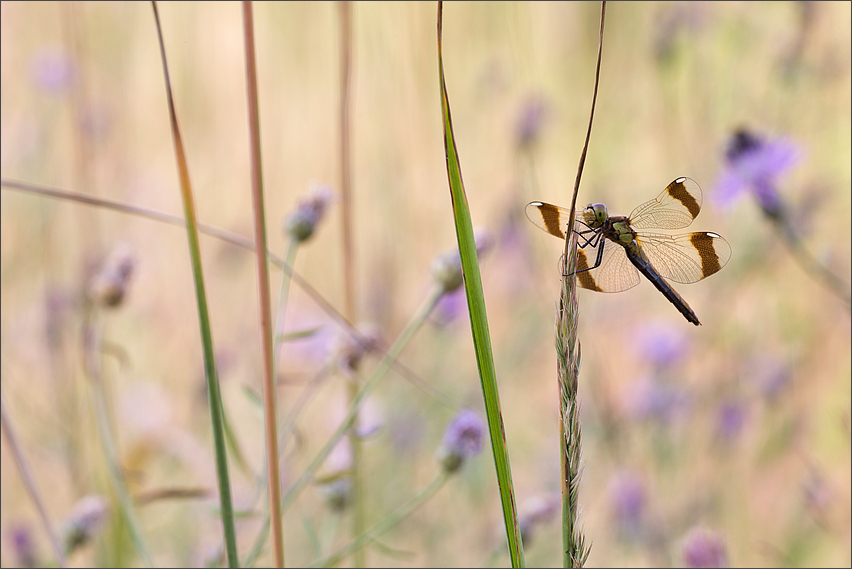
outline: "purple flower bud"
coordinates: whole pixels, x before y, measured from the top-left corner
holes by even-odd
[[[104,498],[98,495],[90,495],[84,497],[76,503],[71,513],[64,523],[62,532],[66,553],[69,554],[89,541],[99,530],[109,513],[108,506]]]
[[[321,485],[321,490],[323,499],[328,506],[333,510],[338,512],[344,510],[351,503],[352,495],[352,482],[350,476],[341,476]]]
[[[324,185],[313,188],[300,202],[297,208],[285,221],[284,229],[285,233],[295,240],[300,242],[305,241],[311,237],[317,225],[323,216],[334,195],[332,189]]]
[[[432,264],[432,277],[442,288],[444,293],[449,293],[461,287],[463,283],[463,274],[461,264],[461,260],[457,249],[453,251],[444,253],[435,258]],[[474,239],[478,258],[482,257],[492,249],[495,243],[494,235],[486,228],[475,231]]]
[[[480,452],[485,428],[483,421],[478,414],[468,409],[464,409],[458,413],[448,426],[443,436],[442,442],[437,453],[438,460],[447,473],[454,472],[459,469],[466,459],[474,456]]]
[[[99,271],[91,281],[89,287],[89,296],[93,301],[102,306],[111,308],[119,306],[122,302],[125,296],[135,264],[135,260],[129,245],[120,241],[114,247],[103,263]]]
[[[347,330],[341,332],[333,349],[338,356],[339,366],[342,370],[348,373],[357,370],[363,355],[380,350],[382,343],[381,333],[376,325],[368,323],[360,323],[358,327],[358,336],[354,338],[351,332]]]
[[[684,540],[682,551],[685,568],[721,568],[729,566],[727,548],[724,539],[718,534],[702,528],[693,528]]]

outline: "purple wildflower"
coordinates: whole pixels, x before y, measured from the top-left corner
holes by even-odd
[[[69,554],[92,539],[100,529],[109,515],[109,506],[101,495],[88,495],[79,500],[63,524],[62,539],[66,550]]]
[[[744,374],[748,381],[758,389],[763,397],[770,403],[776,401],[789,386],[793,379],[790,366],[785,357],[778,354],[768,353],[756,354],[746,363]]]
[[[609,482],[608,489],[610,505],[612,515],[619,527],[630,533],[636,533],[641,529],[644,516],[647,498],[645,485],[638,475],[628,470],[614,475]]]
[[[381,332],[376,325],[368,322],[362,322],[357,327],[357,336],[350,330],[341,331],[332,350],[337,354],[340,369],[346,373],[351,373],[357,370],[364,355],[368,353],[380,351],[383,343]]]
[[[477,413],[467,409],[463,409],[454,418],[445,430],[442,441],[437,453],[438,459],[445,471],[449,473],[457,471],[467,458],[473,457],[480,452],[485,428],[483,421]]]
[[[746,423],[748,418],[748,410],[742,402],[732,400],[722,403],[717,410],[717,431],[723,440],[727,441],[731,441],[739,435]]]
[[[328,506],[333,510],[338,512],[347,508],[351,501],[352,497],[352,481],[350,476],[342,476],[333,479],[321,485],[321,490],[323,499]]]
[[[549,108],[546,101],[540,95],[530,95],[523,103],[516,123],[515,132],[516,143],[519,149],[526,149],[533,145],[541,132],[544,123],[549,114]]]
[[[522,505],[519,517],[519,525],[524,546],[527,547],[531,544],[535,534],[535,530],[540,526],[552,520],[561,507],[561,501],[559,497],[551,495],[546,497],[539,496],[535,496],[529,499]]]
[[[652,323],[645,326],[638,334],[641,353],[652,363],[658,366],[673,365],[682,359],[687,353],[688,343],[684,335],[677,328],[665,323]]]
[[[443,328],[447,326],[452,322],[465,310],[467,305],[465,291],[460,287],[455,290],[441,296],[434,309],[431,318],[436,325]]]
[[[34,82],[43,90],[48,93],[58,95],[68,92],[72,89],[77,78],[77,70],[72,59],[65,53],[54,47],[45,47],[36,53],[31,59],[30,68]]]
[[[732,137],[725,152],[726,166],[717,182],[717,202],[722,207],[729,207],[744,191],[751,191],[767,215],[774,218],[781,217],[783,205],[780,197],[777,192],[777,182],[779,177],[799,162],[801,155],[798,146],[789,140],[781,138],[767,140],[744,129],[740,129]]]
[[[329,186],[322,185],[315,187],[302,199],[294,212],[285,220],[284,227],[285,233],[295,240],[301,242],[310,238],[328,206],[331,202],[334,194]]]
[[[105,307],[113,308],[121,304],[126,294],[135,265],[135,260],[130,246],[123,242],[117,242],[92,280],[89,285],[89,297],[95,302]]]
[[[431,266],[432,277],[443,290],[444,294],[454,291],[463,285],[463,275],[459,253],[457,248],[456,250],[444,253],[435,258]],[[478,258],[481,258],[494,247],[495,238],[492,232],[485,227],[475,231],[474,239]]]
[[[720,534],[701,528],[693,528],[684,540],[682,551],[685,568],[720,568],[729,566],[726,543]]]
[[[647,378],[642,378],[632,384],[624,395],[623,399],[625,409],[628,415],[637,420],[652,419],[665,423],[669,423],[688,410],[690,404],[688,394],[681,388]]]
[[[11,528],[7,533],[16,564],[21,567],[37,567],[41,565],[37,562],[35,548],[31,533],[28,527],[22,525]]]

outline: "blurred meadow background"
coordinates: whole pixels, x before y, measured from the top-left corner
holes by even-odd
[[[607,11],[599,96],[578,206],[602,201],[623,216],[681,175],[695,179],[704,190],[704,207],[689,230],[718,232],[732,245],[732,259],[720,273],[695,285],[675,285],[704,325],[693,327],[647,282],[618,295],[579,292],[584,476],[580,493],[590,566],[698,566],[702,560],[739,566],[850,566],[850,188],[852,184],[850,2],[609,3]],[[133,272],[123,302],[102,316],[103,380],[120,462],[157,565],[220,565],[222,535],[192,276],[185,230],[116,211],[14,191],[4,185],[0,198],[2,290],[2,399],[54,526],[79,525],[84,539],[70,552],[69,565],[140,565],[114,505],[83,360],[86,291],[110,252],[122,246]],[[529,566],[560,565],[558,400],[553,333],[562,245],[524,218],[524,204],[537,199],[568,207],[591,102],[600,6],[596,3],[452,3],[444,6],[444,64],[455,132],[473,223],[492,245],[480,260],[508,444]],[[81,193],[183,216],[155,27],[149,3],[1,3],[2,177]],[[352,4],[352,189],[357,324],[370,324],[386,350],[414,314],[432,286],[432,261],[456,245],[444,157],[437,67],[435,2]],[[338,117],[340,43],[338,3],[255,4],[264,185],[270,250],[283,256],[287,240],[281,224],[311,189],[328,185],[336,196],[294,267],[329,304],[341,310],[344,302]],[[361,411],[366,517],[371,526],[427,485],[439,468],[434,456],[446,425],[461,408],[483,411],[464,292],[445,295]],[[177,110],[201,222],[250,237],[252,230],[242,18],[239,3],[188,2],[159,5]],[[237,525],[241,558],[262,529],[256,475],[264,473],[262,412],[251,393],[260,393],[261,359],[256,277],[251,252],[203,235],[201,249],[225,410],[246,463],[230,462]],[[490,444],[433,497],[367,549],[368,566],[506,566],[508,562]],[[308,389],[280,464],[284,492],[344,417],[349,377],[337,364],[346,332],[297,284],[292,285],[282,332],[309,332],[284,342],[278,367],[279,411],[285,418]],[[318,479],[284,513],[287,565],[308,565],[350,538],[350,513]],[[55,559],[3,433],[0,515],[3,566],[41,565]],[[771,162],[744,165],[730,147],[737,129],[746,129]],[[319,472],[333,478],[347,459],[342,445]],[[379,359],[365,355],[359,374],[366,376]],[[830,286],[816,266],[837,276]],[[274,292],[282,271],[272,269]],[[257,562],[272,563],[268,548]]]

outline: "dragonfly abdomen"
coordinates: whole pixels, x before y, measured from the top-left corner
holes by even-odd
[[[697,317],[688,304],[650,264],[646,260],[639,257],[628,248],[624,248],[629,260],[682,314],[687,320],[697,326],[701,324]]]

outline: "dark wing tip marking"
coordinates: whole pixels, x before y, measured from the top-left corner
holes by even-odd
[[[536,209],[540,215],[544,225],[543,228],[551,234],[565,240],[565,234],[562,229],[562,222],[559,208],[550,204],[539,202],[532,202],[529,204]],[[567,225],[567,220],[564,221]]]
[[[730,255],[730,249],[726,242],[722,237],[715,233],[705,232],[706,233],[692,233],[690,241],[700,255],[702,266],[702,272],[705,277],[717,273],[727,262]]]
[[[673,198],[681,202],[688,211],[694,220],[700,212],[700,204],[693,195],[687,188],[684,182],[689,179],[685,177],[680,177],[672,182],[667,189],[668,194]]]

